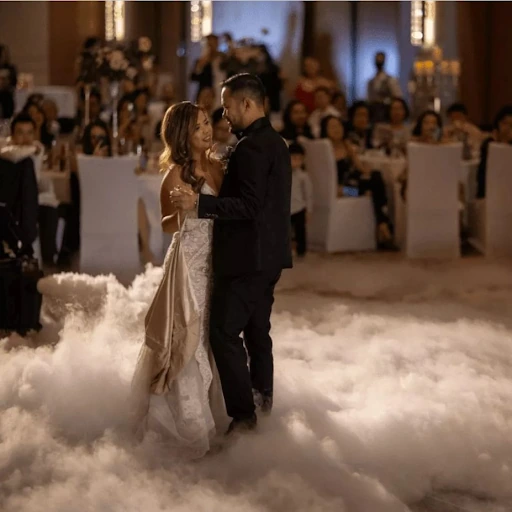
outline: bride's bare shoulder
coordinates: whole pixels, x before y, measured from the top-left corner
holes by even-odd
[[[166,188],[166,189],[170,190],[176,186],[182,184],[181,173],[181,166],[175,164],[171,164],[165,173],[162,182],[162,188]]]

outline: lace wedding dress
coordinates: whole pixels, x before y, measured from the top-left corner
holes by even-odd
[[[209,345],[209,304],[212,281],[211,256],[213,221],[208,219],[198,219],[196,213],[189,212],[184,222],[181,235],[181,248],[186,262],[194,296],[201,313],[199,335],[199,343],[194,356],[171,383],[169,389],[163,394],[151,394],[149,402],[145,433],[150,433],[169,450],[169,456],[190,459],[199,458],[209,451],[212,440],[216,433],[216,425],[225,423],[227,419],[220,383],[215,363]],[[213,195],[214,191],[205,183],[200,193]],[[165,269],[171,247],[164,263]]]

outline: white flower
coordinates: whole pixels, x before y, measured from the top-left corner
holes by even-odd
[[[126,68],[123,68],[125,60],[123,52],[119,50],[115,50],[111,53],[110,58],[110,66],[112,70],[117,71],[118,71]]]
[[[142,68],[147,71],[151,70],[153,66],[153,58],[152,56],[150,57],[146,57],[142,59]]]
[[[137,72],[136,68],[130,66],[126,71],[126,76],[131,80],[133,80],[137,74]]]
[[[149,37],[143,36],[144,37],[139,37],[138,43],[139,51],[146,53],[150,51],[152,47],[152,43]]]

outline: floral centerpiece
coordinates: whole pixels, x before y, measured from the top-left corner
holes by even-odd
[[[96,56],[96,62],[99,76],[107,78],[111,82],[119,82],[126,78],[133,80],[137,74],[137,69],[133,58],[127,50],[119,44],[113,47],[108,46],[101,48]]]

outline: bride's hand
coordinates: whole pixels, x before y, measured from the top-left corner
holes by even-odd
[[[197,206],[198,194],[194,193],[193,191],[182,188],[180,186],[176,186],[170,193],[170,199],[173,206],[179,210],[186,211],[193,210]]]

